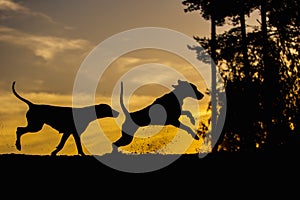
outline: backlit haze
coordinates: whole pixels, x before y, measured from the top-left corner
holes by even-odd
[[[41,1],[37,0],[16,1],[10,0],[0,0],[0,71],[0,154],[13,153],[48,155],[57,145],[61,137],[57,131],[46,125],[40,132],[25,134],[22,138],[22,151],[17,151],[15,147],[15,131],[18,126],[26,126],[26,120],[25,115],[28,108],[26,104],[15,97],[11,91],[11,83],[16,80],[16,90],[23,97],[35,103],[65,106],[72,106],[72,90],[77,71],[85,58],[99,43],[113,35],[126,30],[142,27],[159,27],[171,29],[190,36],[209,36],[210,25],[208,21],[204,21],[198,13],[184,13],[181,1],[165,0],[153,0],[149,1],[133,0],[94,1],[90,0],[74,0],[70,1],[62,0]],[[104,77],[99,83],[95,103],[106,103],[111,104],[111,93],[118,80],[126,70],[139,65],[150,63],[159,63],[175,69],[182,73],[204,93],[207,87],[201,77],[195,73],[189,63],[180,57],[164,51],[147,49],[127,53],[114,61],[108,68]],[[182,143],[191,141],[192,137],[183,131],[179,133],[174,127],[160,127],[162,134],[154,134],[157,127],[140,129],[138,133],[142,137],[134,140],[132,145],[124,149],[129,151],[140,152],[178,153]],[[119,122],[108,118],[95,121],[82,136],[86,144],[92,146],[97,146],[100,155],[111,152],[111,142],[120,137]],[[170,91],[166,87],[153,84],[141,87],[130,97],[129,106],[130,111],[144,107],[158,97]],[[204,99],[199,102],[200,110],[193,110],[193,104],[187,100],[184,107],[188,108],[199,121],[206,121],[209,114],[206,110],[209,99],[207,94]],[[72,155],[77,154],[73,138],[70,137],[60,154]],[[203,140],[193,142],[187,153],[199,151],[203,142]],[[93,131],[98,121],[106,134],[101,134]],[[172,140],[171,144],[164,148],[162,147]],[[188,120],[183,117],[183,121],[189,124]],[[147,139],[147,134],[152,135],[151,139]],[[194,129],[197,127],[190,124]],[[173,139],[174,135],[179,138]]]

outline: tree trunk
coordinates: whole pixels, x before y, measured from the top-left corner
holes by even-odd
[[[272,77],[270,62],[268,54],[268,38],[267,25],[266,0],[261,0],[261,20],[262,42],[262,48],[263,64],[264,68],[263,73],[264,80],[263,85],[263,101],[264,113],[263,118],[264,116],[263,122],[264,120],[265,127],[267,134],[265,148],[269,149],[272,148],[272,125],[272,97],[274,94],[270,91],[272,87],[273,87],[271,81]]]
[[[266,17],[267,19],[266,12],[266,0],[261,0],[261,24],[262,38],[262,42],[263,50],[262,48],[263,54],[263,61],[265,69],[265,72],[268,65],[268,41],[267,26]]]
[[[279,71],[280,67],[275,57],[274,60],[269,53],[269,44],[267,28],[267,0],[261,0],[261,9],[262,31],[263,56],[264,68],[264,93],[263,91],[264,97],[264,113],[265,111],[264,118],[265,116],[264,122],[266,126],[267,137],[266,138],[266,148],[272,150],[280,146],[281,144],[285,133],[283,124],[278,123],[276,120],[272,120],[277,118],[277,115],[282,115],[282,111],[277,103],[279,98],[282,98],[280,94],[279,79],[280,81]],[[271,52],[274,50],[270,50]]]
[[[249,105],[240,110],[240,114],[245,117],[242,123],[243,125],[241,131],[240,129],[241,142],[240,146],[242,151],[247,151],[252,152],[256,150],[255,137],[255,133],[253,130],[253,123],[255,120],[253,115],[253,110],[255,110],[257,102],[255,100],[254,96],[258,94],[253,94],[252,76],[250,66],[248,55],[248,43],[246,27],[245,12],[245,5],[243,1],[239,1],[240,6],[240,13],[239,13],[241,29],[241,33],[242,39],[241,44],[243,60],[243,67],[245,76],[240,86],[243,88],[241,97],[240,102],[249,102]],[[245,116],[243,113],[249,113]]]
[[[216,93],[217,95],[216,84],[216,37],[216,21],[214,16],[212,12],[211,17],[211,74],[212,72],[211,79],[212,77],[211,84],[211,102],[212,106],[211,125],[212,130],[211,139],[212,145],[215,144],[212,149],[213,153],[214,152],[218,151],[218,147],[221,142],[222,142],[223,138],[219,137],[219,138],[220,139],[216,138],[216,134],[217,128],[216,129],[217,123],[217,98]]]
[[[242,44],[242,48],[243,60],[244,68],[246,79],[252,78],[250,77],[250,69],[248,55],[248,45],[246,29],[245,16],[244,12],[243,5],[241,5],[240,21],[241,26]]]

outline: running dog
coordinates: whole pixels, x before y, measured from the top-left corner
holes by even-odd
[[[107,104],[101,104],[78,108],[66,107],[55,106],[51,105],[47,105],[35,104],[26,99],[22,97],[16,92],[15,88],[15,80],[12,85],[12,90],[15,96],[22,101],[26,103],[30,107],[26,114],[27,122],[27,127],[18,127],[16,133],[16,143],[15,143],[17,150],[21,151],[21,136],[26,133],[33,132],[37,132],[41,130],[44,124],[46,124],[57,130],[58,132],[63,134],[59,143],[55,150],[50,155],[54,156],[62,149],[70,135],[74,137],[77,149],[79,155],[85,155],[83,151],[80,136],[85,130],[89,124],[91,122],[97,119],[108,117],[112,117],[116,118],[119,114],[119,112],[113,109]],[[76,126],[73,117],[74,113],[79,120]]]
[[[189,111],[182,111],[183,100],[188,97],[195,98],[193,99],[201,100],[204,96],[197,88],[194,84],[184,81],[178,80],[178,85],[172,85],[173,89],[170,93],[166,94],[161,97],[156,99],[152,104],[140,110],[130,113],[126,108],[123,101],[123,83],[121,82],[120,100],[120,104],[125,116],[125,120],[122,124],[122,136],[118,140],[113,143],[113,151],[115,151],[117,147],[125,146],[131,143],[135,133],[139,127],[151,125],[172,125],[176,127],[184,130],[190,134],[195,138],[193,139],[199,140],[197,134],[189,127],[183,124],[179,120],[180,115],[185,115],[190,118],[191,123],[195,124],[195,121],[192,115]]]

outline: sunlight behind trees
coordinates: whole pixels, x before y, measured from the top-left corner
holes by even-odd
[[[281,1],[271,0],[254,1],[242,0],[232,0],[228,1],[216,0],[186,0],[182,2],[185,12],[199,12],[204,19],[209,20],[213,26],[231,25],[229,29],[221,33],[212,32],[212,38],[194,36],[195,40],[211,54],[216,54],[215,60],[226,83],[226,93],[228,102],[226,120],[222,136],[219,141],[219,150],[234,151],[247,151],[266,150],[282,148],[292,148],[299,135],[299,77],[299,67],[300,63],[299,56],[300,35],[299,2],[295,0],[285,0]],[[247,18],[254,11],[259,11],[261,17],[256,19],[260,25],[249,27],[247,23]],[[203,54],[196,49],[196,54]]]

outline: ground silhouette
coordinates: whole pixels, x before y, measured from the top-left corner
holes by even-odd
[[[3,195],[7,192],[10,196],[12,188],[16,191],[14,197],[18,196],[24,198],[29,196],[31,200],[36,195],[40,200],[41,194],[50,198],[65,197],[69,199],[81,197],[87,198],[101,198],[111,196],[118,198],[124,198],[130,196],[133,198],[140,198],[145,195],[150,198],[169,198],[181,195],[187,198],[213,198],[217,195],[222,198],[241,199],[252,197],[268,198],[280,195],[288,199],[298,195],[293,188],[298,187],[294,180],[299,180],[300,176],[299,172],[300,166],[297,153],[286,153],[282,152],[258,152],[254,153],[238,152],[233,153],[225,152],[209,154],[200,160],[197,154],[184,154],[171,164],[161,169],[152,172],[144,173],[130,173],[118,171],[107,166],[98,161],[97,157],[88,155],[82,156],[77,155],[73,156],[57,155],[59,156],[10,154],[0,155],[0,168],[2,173],[1,182],[1,194]],[[157,155],[157,159],[165,159],[166,156],[174,156],[172,155]]]
[[[251,178],[253,175],[259,179],[276,174],[276,177],[285,176],[292,173],[299,174],[300,165],[298,161],[299,152],[282,151],[262,152],[224,152],[210,153],[199,159],[199,154],[183,154],[170,165],[154,171],[143,173],[136,173],[138,176],[151,178],[158,177],[180,177],[185,178],[192,177],[196,179],[200,177],[204,179],[219,178],[223,179],[233,177],[238,179],[241,174],[245,178]],[[29,177],[35,177],[38,171],[41,171],[42,176],[50,178],[54,175],[54,177],[61,176],[88,177],[92,176],[96,177],[107,176],[118,176],[118,178],[136,176],[135,173],[130,173],[117,170],[108,166],[97,159],[98,155],[90,155],[82,156],[76,155],[72,156],[68,155],[60,155],[56,156],[46,155],[7,154],[0,155],[1,171],[12,172],[13,176]],[[166,155],[154,154],[153,157],[159,159],[165,159],[168,157],[177,156],[179,155]],[[147,154],[135,155],[128,155],[124,154],[123,156],[131,156],[138,157],[147,156]],[[100,157],[110,156],[108,153]]]

